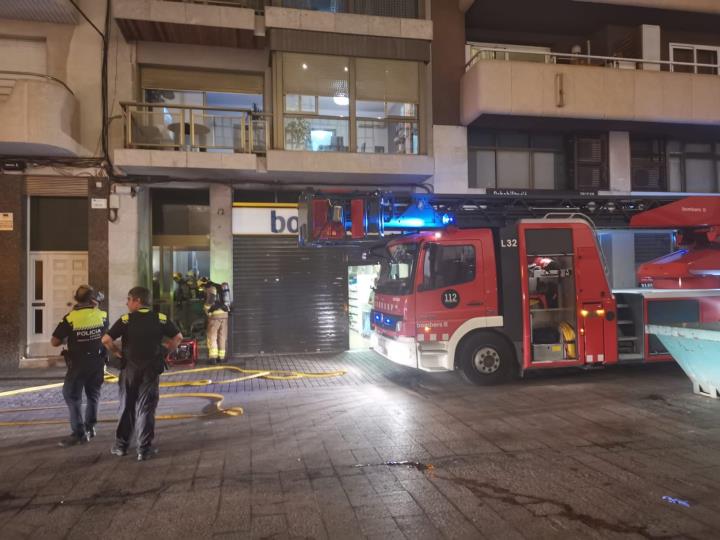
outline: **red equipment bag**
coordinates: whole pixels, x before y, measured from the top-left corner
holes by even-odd
[[[188,338],[184,338],[178,346],[177,350],[167,356],[167,362],[171,367],[175,366],[194,367],[196,366],[198,355],[197,339]]]

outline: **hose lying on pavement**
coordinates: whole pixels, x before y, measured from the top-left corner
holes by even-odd
[[[193,387],[201,387],[216,384],[229,384],[259,378],[271,380],[293,380],[305,378],[325,378],[343,376],[347,372],[340,370],[336,371],[315,373],[285,370],[249,370],[230,365],[226,365],[165,372],[162,376],[167,377],[197,373],[204,373],[216,371],[232,371],[243,374],[238,377],[216,380],[210,378],[194,380],[176,381],[160,381],[160,388]],[[219,393],[199,392],[177,393],[161,394],[159,398],[197,398],[209,400],[211,406],[204,408],[201,413],[180,413],[155,416],[157,420],[180,420],[211,417],[235,417],[244,414],[242,407],[223,407],[224,395]],[[0,392],[0,398],[38,392],[62,387],[64,383],[60,382],[45,385],[15,389]],[[0,421],[0,427],[12,427],[38,425],[61,424],[67,423],[66,419]],[[65,405],[4,409],[0,409],[0,415],[4,414],[59,409],[64,409]],[[119,376],[106,370],[104,380],[108,383],[115,383],[119,381]],[[100,419],[99,422],[116,422],[116,419]]]

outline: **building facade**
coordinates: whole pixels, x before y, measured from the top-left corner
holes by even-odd
[[[294,241],[297,219],[293,203],[305,187],[412,190],[427,184],[439,193],[490,193],[494,190],[587,191],[656,194],[668,191],[716,193],[720,179],[718,8],[703,0],[550,1],[430,0],[88,0],[77,2],[79,10],[63,0],[13,0],[0,6],[0,147],[3,189],[0,193],[0,242],[7,279],[0,283],[7,300],[0,312],[0,363],[49,355],[49,333],[70,302],[69,293],[84,280],[106,292],[111,318],[123,313],[126,291],[137,283],[152,287],[157,307],[170,313],[190,336],[201,331],[195,280],[202,275],[231,285],[235,294],[232,345],[234,354],[347,349],[352,326],[362,326],[358,284],[372,279],[352,271],[358,254],[300,250]],[[609,254],[634,239],[607,240]]]

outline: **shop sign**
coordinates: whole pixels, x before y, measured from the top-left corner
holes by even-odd
[[[232,216],[232,229],[234,235],[298,235],[298,213],[296,207],[263,205],[259,206],[242,205],[238,207],[236,202]]]

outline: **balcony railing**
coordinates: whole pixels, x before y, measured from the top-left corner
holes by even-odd
[[[280,7],[320,11],[340,13],[346,13],[378,16],[408,18],[418,18],[420,14],[418,0],[267,0],[266,4]]]
[[[269,147],[271,123],[271,115],[252,111],[248,109],[175,105],[160,103],[121,103],[125,124],[126,147],[134,148],[239,153],[265,153]]]
[[[666,71],[675,71],[687,73],[720,74],[720,64],[709,64],[674,61],[640,59],[613,56],[613,57],[543,51],[533,51],[524,49],[477,47],[476,52],[466,64],[466,72],[480,60],[519,61],[552,64],[579,65],[587,66],[606,67],[616,69]]]

